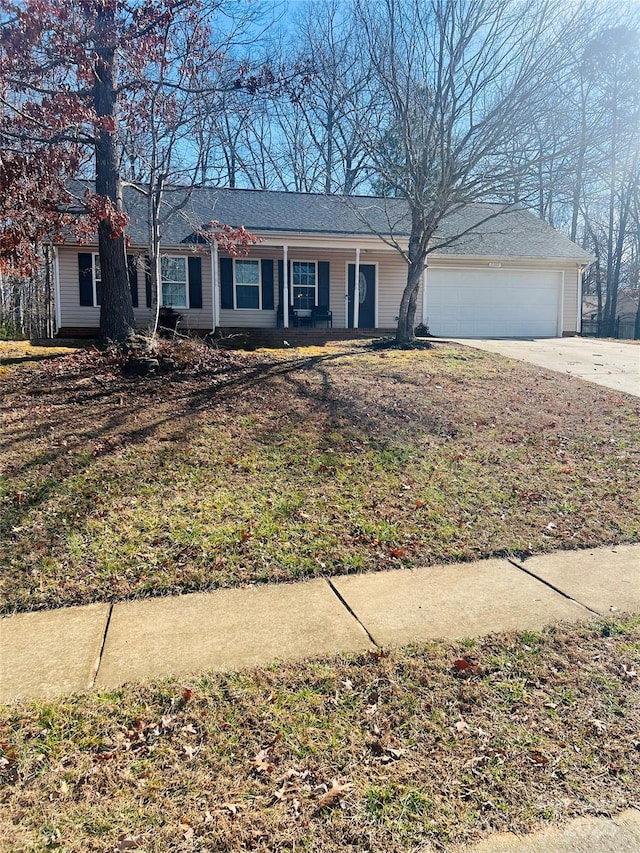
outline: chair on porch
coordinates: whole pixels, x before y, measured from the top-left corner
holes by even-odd
[[[328,328],[332,328],[332,313],[327,306],[314,306],[311,315],[312,325],[314,328],[320,325],[324,325]]]

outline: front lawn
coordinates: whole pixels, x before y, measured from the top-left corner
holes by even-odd
[[[178,370],[140,379],[125,378],[118,363],[90,349],[12,370],[1,376],[0,556],[3,612],[361,571],[385,569],[640,540],[640,400],[557,374],[456,345],[439,344],[427,351],[375,350],[358,343],[332,346],[305,356],[305,350],[244,355],[212,351],[188,342],[173,352]]]
[[[609,815],[638,803],[640,703],[637,672],[640,664],[640,621],[637,617],[602,621],[451,644],[439,642],[396,651],[278,666],[237,674],[205,674],[186,682],[168,680],[106,692],[0,707],[0,850],[13,853],[120,853],[226,853],[230,851],[411,853],[444,849],[500,831],[526,832],[579,815]]]

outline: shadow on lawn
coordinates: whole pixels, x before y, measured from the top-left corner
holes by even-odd
[[[31,486],[14,494],[13,502],[3,508],[0,531],[6,534],[24,525],[32,511],[56,495],[62,497],[70,492],[69,481],[84,478],[98,462],[134,445],[140,445],[161,433],[167,448],[158,452],[159,464],[188,444],[200,427],[198,415],[272,379],[316,367],[322,363],[359,354],[338,353],[297,359],[283,363],[263,363],[219,377],[200,376],[196,379],[180,373],[137,380],[123,380],[115,386],[102,382],[100,375],[75,377],[48,377],[46,383],[36,374],[21,385],[17,406],[28,408],[23,416],[16,418],[13,427],[6,423],[2,436],[4,452],[12,448],[17,456],[21,446],[35,442],[44,448],[38,453],[24,446],[23,459],[6,465],[3,474],[7,484],[14,478],[23,477],[30,471],[44,473]],[[157,417],[149,416],[150,409],[157,411]]]
[[[158,468],[171,466],[171,458],[184,450],[201,428],[201,415],[240,398],[244,394],[282,380],[301,410],[327,420],[319,433],[317,447],[309,447],[309,453],[321,453],[331,448],[331,432],[357,432],[366,435],[368,446],[385,449],[394,443],[397,430],[387,428],[391,424],[403,429],[410,428],[412,412],[404,408],[402,394],[389,395],[387,400],[373,400],[362,377],[354,375],[354,381],[337,389],[327,368],[334,362],[347,363],[370,354],[364,349],[247,365],[231,365],[234,369],[194,377],[180,372],[137,380],[123,380],[114,385],[100,376],[52,377],[45,384],[36,376],[20,390],[32,400],[36,411],[19,418],[3,432],[3,445],[19,454],[21,444],[32,445],[34,439],[42,448],[41,452],[25,452],[22,460],[6,467],[6,479],[31,475],[32,483],[5,505],[0,528],[5,534],[28,525],[32,513],[55,496],[67,505],[62,513],[70,519],[72,530],[107,492],[110,476],[123,477],[121,469],[109,470],[108,459],[161,435],[155,458]],[[451,423],[439,412],[423,412],[418,429],[444,439],[455,431]],[[281,423],[275,432],[271,423],[258,429],[252,437],[265,446],[284,439],[295,429],[295,423]],[[148,475],[149,459],[129,457],[124,475],[134,491],[138,479]],[[380,429],[380,416],[384,415],[387,429]],[[266,403],[257,399],[257,410]]]

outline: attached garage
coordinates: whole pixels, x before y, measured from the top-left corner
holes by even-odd
[[[443,267],[429,266],[426,278],[426,314],[432,335],[465,338],[500,337],[554,337],[562,334],[563,272],[558,270]]]

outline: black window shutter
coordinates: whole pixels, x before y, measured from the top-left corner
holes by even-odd
[[[273,263],[273,259],[261,259],[262,285],[262,306],[263,310],[274,310]]]
[[[78,260],[79,284],[79,298],[81,306],[93,306],[93,257],[91,253],[78,253]]]
[[[220,270],[220,282],[221,304],[221,309],[233,309],[233,260],[230,258],[220,258],[219,262]]]
[[[145,258],[145,283],[146,303],[146,307],[149,308],[151,307],[152,285],[151,278],[150,263],[150,259],[148,255]]]
[[[127,262],[129,281],[131,292],[132,302],[133,308],[138,307],[138,282],[137,261],[135,255],[127,255]]]
[[[329,262],[325,261],[318,261],[318,305],[328,308],[330,304],[329,281]]]
[[[202,292],[202,261],[200,257],[188,257],[189,288],[189,304],[190,308],[197,308],[201,309],[203,307]]]
[[[278,262],[278,282],[279,304],[282,304],[284,299],[283,293],[284,285],[284,271],[283,260],[279,259]],[[289,259],[288,264],[288,282],[289,300],[291,304],[292,284],[292,263]]]
[[[278,302],[279,306],[282,306],[283,300],[283,275],[284,273],[283,260],[279,259],[278,262]]]

